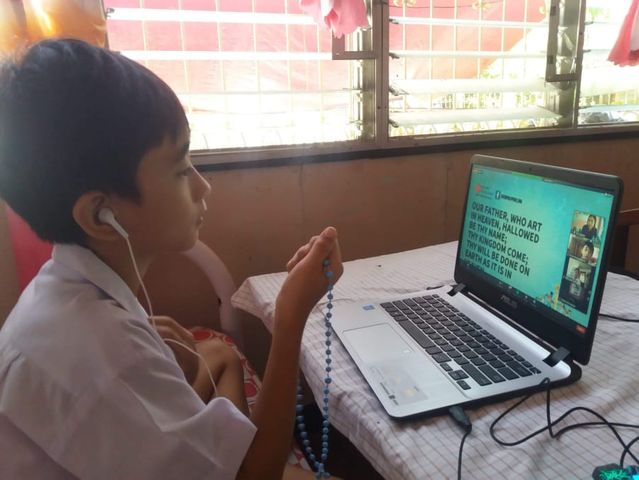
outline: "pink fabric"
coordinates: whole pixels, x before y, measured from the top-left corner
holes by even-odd
[[[44,263],[51,258],[52,244],[40,240],[23,219],[7,206],[6,207],[7,221],[15,260],[19,287],[22,291],[38,272]]]
[[[363,0],[299,0],[299,4],[302,11],[312,16],[318,24],[325,26],[331,29],[335,37],[339,38],[343,35],[351,33],[359,27],[366,27],[369,25]]]
[[[632,0],[629,11],[622,25],[619,36],[609,55],[608,60],[620,66],[632,66],[639,64],[639,45],[637,45],[637,38],[639,34],[637,17],[639,5],[639,0]]]

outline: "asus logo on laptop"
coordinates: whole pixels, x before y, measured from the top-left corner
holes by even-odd
[[[506,295],[504,294],[502,294],[500,298],[501,301],[505,303],[512,308],[516,309],[518,307],[518,303],[517,302]]]

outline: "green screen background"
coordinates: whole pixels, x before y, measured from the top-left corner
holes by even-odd
[[[585,211],[604,218],[604,231],[598,233],[603,248],[613,201],[612,195],[602,192],[545,180],[541,177],[474,165],[469,185],[468,200],[461,240],[460,258],[493,277],[510,285],[515,289],[555,309],[549,295],[555,295],[562,279],[573,218],[576,211]],[[506,245],[526,253],[528,257],[529,277],[514,270],[510,279],[496,270],[479,264],[468,256],[469,224],[471,218],[473,202],[505,210],[510,218],[511,213],[542,223],[537,244],[506,232]],[[571,308],[568,314],[564,305],[561,314],[586,327],[594,299],[591,294],[587,314]],[[520,198],[522,203],[496,197],[497,190],[503,195]],[[597,265],[592,285],[596,285],[601,259],[597,259]]]

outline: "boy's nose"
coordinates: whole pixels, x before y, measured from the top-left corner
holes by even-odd
[[[196,170],[196,184],[194,190],[195,195],[198,200],[202,199],[209,195],[211,190],[211,186],[209,182]]]

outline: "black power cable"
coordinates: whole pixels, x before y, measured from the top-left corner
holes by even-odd
[[[550,380],[546,377],[539,385],[548,385],[546,392],[546,409],[547,425],[519,440],[510,442],[501,440],[495,435],[495,429],[499,421],[503,419],[506,415],[531,397],[536,391],[524,397],[501,414],[490,426],[490,435],[497,443],[503,446],[516,446],[545,431],[548,430],[551,438],[557,438],[566,432],[579,427],[592,426],[600,426],[604,425],[610,428],[613,433],[624,449],[622,454],[621,461],[622,466],[626,454],[631,456],[638,465],[639,461],[630,450],[630,446],[639,440],[639,436],[626,445],[617,431],[615,427],[622,428],[635,428],[639,429],[639,425],[610,422],[593,410],[585,407],[576,407],[572,408],[553,421],[551,421],[550,412]],[[558,424],[570,415],[577,411],[584,411],[591,414],[601,420],[598,422],[582,422],[567,426],[554,432],[552,428]]]
[[[619,434],[616,428],[630,428],[639,429],[639,425],[614,422],[610,422],[597,412],[587,407],[573,407],[554,420],[551,420],[550,409],[550,381],[547,377],[538,385],[547,385],[546,394],[546,415],[547,425],[518,440],[512,441],[499,440],[495,432],[498,423],[507,415],[527,400],[537,392],[530,393],[514,404],[497,417],[490,426],[490,434],[494,441],[500,445],[508,447],[520,445],[539,434],[548,431],[551,438],[558,438],[563,434],[576,428],[596,426],[608,426],[623,447],[619,465],[623,468],[626,455],[630,455],[638,465],[639,461],[630,449],[634,443],[639,442],[639,436],[626,444]],[[462,456],[464,444],[472,429],[472,425],[469,418],[462,408],[458,406],[454,406],[449,409],[449,414],[465,431],[460,443],[457,471],[457,479],[461,480]],[[566,426],[556,431],[552,429],[573,413],[578,411],[584,411],[596,417],[601,421],[591,422],[581,422]]]
[[[633,323],[639,323],[639,318],[626,318],[614,315],[609,314],[599,313],[599,316],[602,317],[609,318],[621,321]]]
[[[629,449],[635,442],[639,441],[639,435],[626,445],[622,453],[620,460],[620,465],[623,469],[624,463],[624,461],[626,454],[630,454],[632,456]]]
[[[472,424],[469,418],[462,408],[458,406],[454,406],[449,408],[449,415],[456,421],[458,425],[463,428],[465,432],[461,440],[458,457],[457,479],[461,480],[461,473],[462,459],[463,447],[467,437],[471,433],[472,429]]]
[[[458,474],[457,476],[457,480],[461,480],[462,457],[463,447],[466,439],[470,433],[470,431],[467,431],[463,436],[460,445],[458,457],[458,463],[457,470]]]

